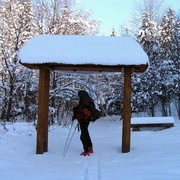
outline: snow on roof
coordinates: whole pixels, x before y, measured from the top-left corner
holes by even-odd
[[[33,64],[56,63],[75,65],[82,64],[107,65],[144,65],[148,64],[149,60],[147,55],[142,48],[139,43],[136,42],[133,38],[129,37],[118,37],[96,36],[92,36],[70,35],[37,35],[28,42],[23,46],[19,53],[19,59],[21,63],[26,64]]]

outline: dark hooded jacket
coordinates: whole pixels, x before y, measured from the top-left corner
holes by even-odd
[[[95,107],[95,105],[93,101],[87,92],[83,90],[80,90],[78,93],[79,98],[80,100],[79,104],[83,106],[84,107],[86,107],[90,109],[94,109]]]
[[[92,116],[89,105],[94,104],[93,100],[90,97],[86,91],[81,90],[78,92],[79,100],[79,105],[73,108],[74,113],[73,118],[73,119],[77,119],[80,123],[84,123],[83,122],[85,123],[90,121],[91,119],[91,114]]]

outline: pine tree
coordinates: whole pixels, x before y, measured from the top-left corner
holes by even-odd
[[[168,9],[167,13],[166,14],[163,18],[161,23],[159,27],[159,37],[160,51],[158,54],[160,60],[157,69],[159,73],[158,78],[159,78],[159,82],[160,96],[159,94],[162,110],[162,112],[164,116],[171,115],[171,109],[170,105],[173,98],[175,100],[176,104],[179,104],[180,99],[179,94],[179,83],[180,81],[179,76],[180,72],[179,68],[180,62],[180,40],[179,36],[180,32],[180,22],[176,17],[174,12],[172,9]]]
[[[137,38],[140,43],[148,55],[150,62],[150,66],[147,72],[143,75],[135,75],[134,86],[134,91],[133,101],[134,106],[138,109],[138,105],[144,104],[143,106],[144,108],[146,103],[147,110],[149,108],[152,116],[156,115],[155,114],[155,110],[157,107],[161,107],[162,115],[164,116],[171,115],[171,104],[174,98],[177,109],[179,110],[179,75],[179,40],[179,21],[176,17],[173,11],[169,9],[166,14],[163,18],[161,24],[159,25],[151,21],[148,14],[145,14],[144,17],[141,29]],[[137,79],[141,79],[138,82]]]
[[[150,20],[149,14],[146,14],[145,12],[143,19],[142,25],[137,36],[137,38],[139,42],[142,46],[144,50],[147,54],[150,59],[150,64],[153,65],[156,63],[156,59],[158,51],[159,45],[158,47],[157,35],[158,31],[157,28],[157,23]]]
[[[139,31],[139,35],[138,33],[137,38],[144,50],[147,54],[149,58],[150,64],[150,66],[147,72],[141,75],[137,74],[138,75],[134,75],[133,86],[133,103],[135,111],[142,111],[146,110],[143,108],[146,108],[152,116],[155,116],[155,111],[158,103],[157,99],[156,86],[157,81],[156,78],[157,73],[156,70],[156,65],[158,62],[157,56],[159,49],[159,45],[157,40],[157,36],[158,32],[156,23],[150,20],[150,16],[146,13],[144,16],[142,23],[141,29]]]

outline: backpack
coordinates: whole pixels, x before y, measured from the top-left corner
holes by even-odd
[[[95,108],[94,110],[91,110],[92,116],[90,121],[94,122],[101,117],[101,112],[99,111]]]
[[[91,102],[87,104],[87,106],[91,113],[91,117],[90,121],[94,122],[101,117],[101,112],[95,108],[95,106],[94,102]]]
[[[81,89],[78,93],[78,95],[80,99],[80,103],[83,107],[87,107],[89,109],[91,113],[91,117],[90,121],[93,121],[94,122],[101,117],[101,112],[96,109],[95,106],[94,102],[93,101],[90,97],[86,91],[82,90]]]

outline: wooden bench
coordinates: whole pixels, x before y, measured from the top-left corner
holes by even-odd
[[[141,127],[142,128],[155,128],[153,129],[157,128],[162,129],[169,128],[174,126],[174,118],[172,117],[138,117],[136,118],[131,118],[131,127],[133,131],[139,131]]]

